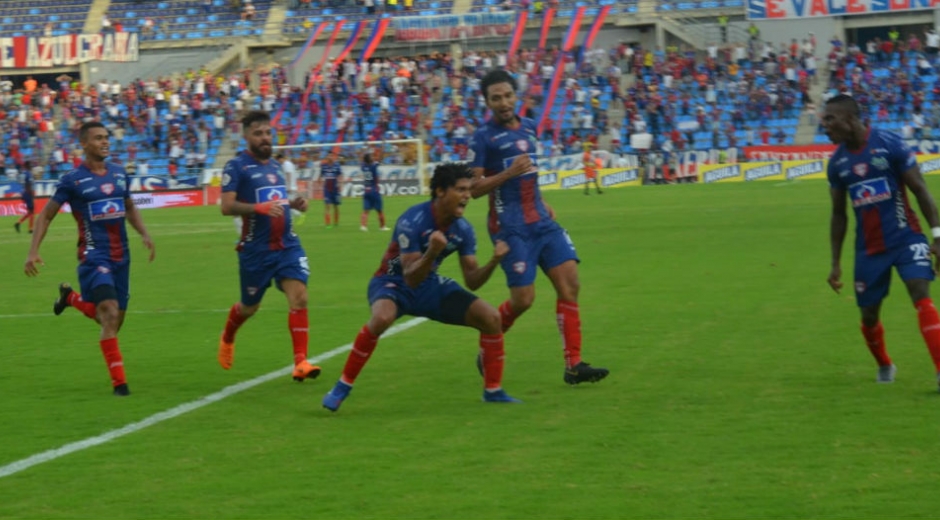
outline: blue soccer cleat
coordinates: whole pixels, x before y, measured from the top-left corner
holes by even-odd
[[[324,397],[322,401],[322,406],[325,408],[334,412],[338,410],[344,400],[350,393],[353,387],[341,381],[337,381],[335,385]]]
[[[522,403],[522,401],[508,395],[503,388],[495,391],[488,391],[484,390],[483,397],[483,402],[504,403]]]

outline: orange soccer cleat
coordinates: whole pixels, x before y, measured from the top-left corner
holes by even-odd
[[[228,370],[232,367],[234,355],[234,350],[235,346],[234,342],[229,343],[224,340],[224,333],[220,338],[219,342],[218,359],[220,365],[223,369]]]
[[[293,371],[292,376],[295,381],[302,382],[307,379],[315,379],[320,375],[321,369],[319,366],[311,365],[308,361],[303,361],[296,365]],[[221,359],[221,352],[220,354],[220,361]]]

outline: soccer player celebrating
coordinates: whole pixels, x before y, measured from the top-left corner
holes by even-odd
[[[126,174],[122,166],[104,162],[109,155],[109,132],[100,122],[87,122],[80,127],[79,136],[85,159],[78,168],[61,177],[54,194],[40,214],[25,265],[26,276],[37,276],[39,265],[45,265],[38,252],[49,226],[63,204],[68,202],[78,226],[78,275],[82,295],[77,295],[67,283],[60,284],[60,294],[53,307],[54,314],[60,315],[66,307],[71,306],[98,322],[101,328],[99,344],[111,376],[114,396],[130,396],[117,336],[124,322],[129,296],[130,254],[125,224],[125,220],[141,235],[144,244],[150,252],[150,262],[155,258],[154,245],[127,188]]]
[[[937,208],[921,174],[914,155],[897,134],[863,126],[857,102],[851,96],[839,95],[827,101],[822,119],[824,130],[832,142],[838,145],[829,162],[828,176],[832,201],[831,240],[832,267],[827,282],[837,293],[842,288],[841,251],[847,228],[846,201],[848,197],[856,214],[855,290],[857,303],[861,311],[861,330],[870,351],[878,364],[877,383],[892,383],[897,369],[886,351],[883,326],[880,321],[880,307],[889,290],[892,266],[896,268],[917,310],[920,328],[940,380],[940,317],[929,295],[929,283],[935,278],[930,256],[940,259],[940,219]],[[918,218],[908,202],[907,188],[913,193],[931,228],[932,244],[922,234]]]
[[[474,132],[471,144],[471,165],[474,176],[472,191],[474,198],[489,194],[490,209],[488,219],[488,229],[493,240],[504,240],[511,249],[501,262],[510,290],[510,298],[499,306],[503,332],[508,331],[516,319],[531,307],[535,296],[534,281],[539,266],[546,273],[556,290],[556,318],[563,341],[565,364],[564,381],[569,384],[600,381],[608,375],[608,369],[592,367],[581,359],[582,338],[578,302],[578,258],[573,245],[565,230],[555,221],[553,211],[542,199],[537,180],[538,168],[534,161],[537,141],[536,125],[533,120],[516,116],[517,86],[513,77],[503,70],[493,70],[482,79],[481,88],[487,106],[494,116]]]
[[[286,297],[289,305],[288,324],[293,347],[294,366],[293,379],[300,382],[319,376],[320,368],[307,362],[308,342],[307,282],[309,274],[308,259],[292,226],[290,209],[306,211],[308,202],[300,196],[290,199],[278,163],[271,159],[272,141],[270,118],[266,112],[251,111],[242,120],[243,134],[249,149],[241,152],[226,164],[223,171],[221,211],[223,215],[241,215],[243,219],[242,235],[237,247],[242,298],[231,307],[219,344],[218,361],[224,369],[229,370],[233,363],[236,332],[243,323],[257,312],[264,294],[273,280]]]
[[[22,196],[21,197],[25,206],[26,212],[14,225],[16,232],[20,233],[21,224],[28,219],[29,223],[28,228],[29,233],[33,233],[34,227],[34,219],[35,215],[34,210],[34,193],[32,177],[32,173],[27,169],[24,179]]]
[[[369,284],[368,297],[371,307],[371,318],[358,333],[340,379],[322,401],[324,408],[336,411],[349,394],[358,375],[376,348],[379,337],[402,315],[423,316],[443,323],[473,327],[480,331],[479,341],[485,384],[483,400],[487,402],[520,402],[506,394],[501,385],[504,360],[504,343],[499,314],[494,307],[463,288],[455,281],[439,275],[436,270],[446,257],[457,251],[466,286],[474,291],[489,279],[499,262],[509,250],[504,241],[496,241],[493,258],[486,264],[479,267],[475,255],[476,241],[472,226],[462,217],[470,198],[471,172],[464,164],[446,163],[436,167],[431,183],[432,200],[410,207],[397,221],[393,237],[379,267]]]
[[[363,231],[368,231],[367,223],[368,219],[368,214],[370,210],[375,210],[378,214],[380,229],[384,231],[388,231],[385,220],[382,197],[379,188],[379,176],[377,163],[373,162],[371,154],[366,153],[363,158],[362,168],[361,169],[364,177],[363,182],[364,189],[363,198],[363,211],[361,215],[361,224],[360,229]]]
[[[321,164],[321,177],[323,189],[323,196],[325,207],[325,223],[327,228],[331,228],[339,225],[339,207],[341,203],[340,185],[340,181],[342,174],[341,166],[338,162],[338,158],[336,152],[330,152],[327,157]],[[331,223],[330,211],[332,207],[333,218]]]

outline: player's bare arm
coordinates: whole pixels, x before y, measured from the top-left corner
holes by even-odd
[[[471,191],[472,198],[478,198],[489,193],[511,179],[520,175],[524,174],[533,170],[531,159],[527,154],[516,156],[508,168],[497,174],[487,177],[484,176],[484,168],[480,167],[472,168],[473,180]]]
[[[935,270],[940,270],[940,238],[932,232],[940,227],[940,216],[935,202],[917,165],[915,165],[904,172],[901,178],[902,182],[909,188],[916,198],[921,211],[928,223],[931,230],[929,235],[931,242],[930,250],[934,256]]]
[[[413,288],[418,287],[427,277],[433,269],[434,265],[436,259],[445,248],[447,244],[447,240],[444,234],[436,229],[429,237],[428,249],[423,253],[414,252],[401,255],[401,261],[403,269],[403,276],[407,285]]]
[[[839,292],[843,285],[841,281],[841,252],[847,229],[847,217],[846,204],[847,192],[842,189],[831,188],[832,208],[830,231],[830,236],[832,260],[831,270],[827,281],[834,291]]]
[[[141,235],[144,246],[149,250],[149,261],[153,261],[155,257],[155,247],[151,237],[144,223],[139,210],[134,203],[131,197],[125,197],[126,218],[127,222]]]
[[[223,192],[221,202],[221,211],[223,215],[232,216],[238,216],[258,214],[267,215],[274,218],[281,217],[284,213],[281,201],[270,201],[263,203],[254,204],[237,201],[235,192]]]
[[[32,277],[39,274],[38,267],[45,265],[39,254],[39,250],[42,242],[52,221],[56,217],[61,206],[58,202],[50,198],[44,208],[39,214],[36,222],[28,255],[24,268],[25,275]]]
[[[501,240],[497,240],[494,246],[494,251],[493,256],[485,265],[479,266],[475,255],[460,256],[460,263],[464,278],[465,284],[469,290],[474,291],[483,286],[488,280],[510,249],[509,245],[505,242]]]

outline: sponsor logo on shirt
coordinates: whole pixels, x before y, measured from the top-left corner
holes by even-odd
[[[92,221],[107,220],[123,218],[125,215],[125,207],[123,198],[109,198],[90,202],[88,205],[88,212],[89,216]]]
[[[281,201],[282,204],[288,204],[288,196],[286,187],[282,185],[283,186],[269,186],[261,187],[256,189],[256,200],[260,203],[272,201]]]
[[[533,153],[526,154],[529,156],[532,164],[532,169],[524,175],[535,173],[537,173],[538,169],[537,160],[537,155]],[[503,170],[508,169],[511,165],[513,161],[517,156],[511,156],[503,159]]]
[[[890,187],[886,178],[877,178],[856,183],[849,187],[852,203],[855,208],[876,204],[885,200],[889,200],[892,196]]]
[[[877,156],[879,157],[873,157],[871,162],[872,166],[879,170],[883,171],[888,169],[889,165],[887,159],[883,157]]]

